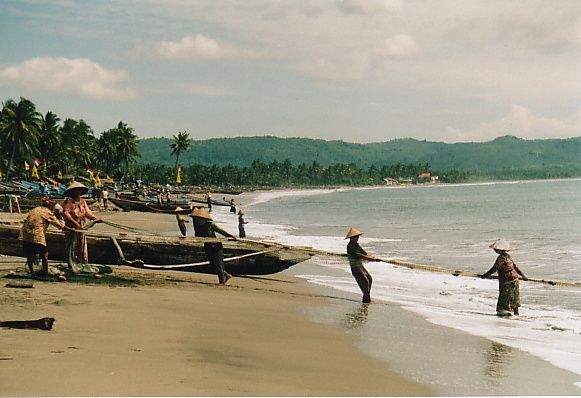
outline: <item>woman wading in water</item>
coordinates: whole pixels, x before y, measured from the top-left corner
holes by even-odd
[[[496,308],[497,315],[501,316],[510,315],[511,310],[515,315],[519,315],[520,300],[519,283],[519,274],[524,281],[529,280],[513,261],[508,252],[512,249],[510,243],[502,239],[494,242],[489,246],[499,255],[494,264],[485,274],[481,275],[482,278],[489,278],[493,273],[498,272],[499,288],[499,295]]]

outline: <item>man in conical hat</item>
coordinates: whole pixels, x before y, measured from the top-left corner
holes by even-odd
[[[237,238],[214,223],[208,211],[202,208],[195,208],[190,215],[193,219],[194,233],[196,237],[201,237],[216,238],[216,232],[225,236],[233,240]],[[216,270],[220,284],[225,284],[232,276],[225,271],[223,259],[223,246],[221,242],[208,243],[204,243],[204,251],[209,262]]]
[[[381,261],[373,256],[368,255],[366,251],[358,244],[359,237],[364,233],[355,228],[350,228],[347,233],[345,239],[349,239],[349,242],[347,246],[347,252],[351,269],[351,272],[359,286],[363,294],[362,303],[371,303],[370,293],[372,284],[372,277],[364,267],[363,264],[363,260],[370,261]]]
[[[484,274],[480,277],[487,278],[498,271],[499,289],[499,295],[496,308],[497,315],[502,316],[510,315],[511,310],[515,315],[519,315],[520,300],[519,283],[519,274],[525,282],[527,278],[524,274],[513,261],[511,257],[508,253],[512,248],[509,242],[503,239],[499,239],[488,246],[499,255],[492,267]]]

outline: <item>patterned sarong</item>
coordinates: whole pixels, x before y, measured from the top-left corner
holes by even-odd
[[[515,279],[513,280],[499,285],[499,295],[496,310],[499,311],[512,311],[520,306],[519,279]]]

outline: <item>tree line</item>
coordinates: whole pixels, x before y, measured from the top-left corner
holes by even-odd
[[[76,120],[68,118],[63,121],[54,113],[50,111],[43,115],[36,110],[36,106],[29,99],[21,98],[19,102],[10,99],[4,102],[0,116],[0,171],[8,181],[12,176],[21,176],[28,165],[38,166],[44,176],[70,175],[74,176],[87,175],[87,170],[93,168],[105,174],[119,178],[131,174],[130,166],[140,156],[137,147],[138,139],[133,129],[121,121],[114,127],[103,132],[97,138],[91,127],[83,120]]]
[[[66,118],[63,122],[53,111],[42,114],[36,110],[36,106],[28,99],[22,98],[17,102],[11,99],[4,102],[0,116],[0,171],[5,178],[26,176],[25,164],[37,165],[41,176],[49,177],[64,176],[87,176],[88,170],[128,182],[140,180],[150,183],[175,184],[178,174],[182,185],[213,186],[267,187],[345,185],[357,186],[383,184],[385,177],[416,181],[421,173],[431,172],[429,163],[416,163],[361,167],[351,163],[338,163],[325,166],[317,162],[294,164],[288,159],[266,163],[257,158],[248,166],[194,164],[183,167],[179,165],[180,155],[189,150],[191,142],[189,133],[180,131],[170,142],[171,155],[175,157],[175,167],[155,163],[137,164],[139,140],[133,129],[121,120],[115,127],[104,131],[97,137],[92,129],[85,121]],[[469,179],[469,173],[454,171],[436,172],[442,182],[461,182]]]

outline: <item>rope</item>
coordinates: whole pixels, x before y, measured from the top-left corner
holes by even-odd
[[[379,261],[390,264],[407,268],[449,274],[457,276],[480,278],[482,276],[474,272],[441,267],[408,262],[403,260],[378,258]],[[545,284],[556,286],[581,287],[581,282],[565,281],[528,277],[527,280],[530,282]],[[313,256],[321,256],[347,258],[346,254],[337,253],[303,247],[283,246],[283,247],[295,250],[308,252]],[[493,275],[492,279],[497,279],[497,277]]]
[[[149,269],[168,269],[166,270],[194,267],[198,266],[209,265],[209,261],[203,261],[205,262],[191,263],[187,264],[169,265],[157,265],[143,264],[142,267]],[[280,248],[273,249],[269,249],[262,251],[247,254],[234,257],[230,257],[223,260],[224,263],[229,262],[260,255],[280,250]]]

